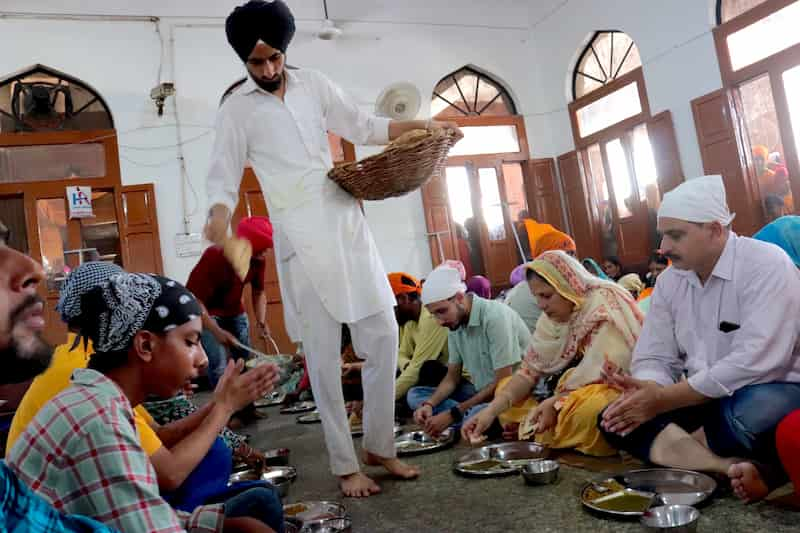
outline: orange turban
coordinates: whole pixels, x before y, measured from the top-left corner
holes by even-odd
[[[388,278],[395,297],[401,294],[414,293],[421,293],[421,284],[416,278],[406,273],[400,272],[388,273]]]
[[[546,251],[561,250],[567,252],[576,252],[576,245],[573,239],[567,234],[557,230],[554,230],[543,235],[536,240],[532,255],[534,259]]]
[[[769,156],[769,151],[767,147],[763,145],[756,145],[752,147],[752,153],[754,157],[761,157],[765,162],[768,162]]]

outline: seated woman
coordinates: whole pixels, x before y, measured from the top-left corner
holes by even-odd
[[[208,363],[199,341],[201,326],[199,303],[183,286],[174,281],[150,275],[121,273],[87,291],[81,299],[81,312],[73,321],[82,336],[92,341],[95,350],[86,369],[74,370],[71,386],[49,401],[27,426],[8,456],[8,464],[26,484],[60,510],[87,515],[123,531],[221,531],[223,527],[247,531],[283,531],[283,516],[274,491],[255,487],[219,505],[198,507],[192,514],[176,513],[160,495],[155,471],[140,443],[134,423],[133,409],[148,395],[172,397]],[[242,362],[229,364],[206,414],[198,422],[191,436],[178,444],[182,456],[203,456],[213,445],[220,430],[235,411],[272,389],[277,372],[270,365],[242,374]]]
[[[641,330],[643,316],[627,291],[617,285],[588,274],[578,261],[560,251],[549,251],[531,263],[527,274],[528,282],[544,313],[540,318],[521,366],[507,386],[497,394],[489,406],[464,424],[462,431],[465,438],[478,439],[498,415],[527,397],[541,379],[557,380],[555,394],[531,410],[520,428],[520,438],[527,438],[534,432],[538,441],[553,448],[573,448],[588,455],[605,456],[616,453],[596,428],[596,418],[604,407],[619,395],[618,391],[603,383],[603,373],[608,367],[625,370],[629,367],[632,351]]]

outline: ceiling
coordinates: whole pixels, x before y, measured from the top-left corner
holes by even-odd
[[[442,1],[430,0],[328,0],[329,15],[334,21],[349,22],[372,22],[402,24],[477,26],[523,29],[530,28],[569,0],[494,0],[490,2],[475,0]],[[140,0],[135,2],[116,0],[3,0],[0,12],[89,15],[224,18],[234,6],[241,4],[244,0]],[[322,0],[286,0],[298,20],[321,20],[324,16]]]

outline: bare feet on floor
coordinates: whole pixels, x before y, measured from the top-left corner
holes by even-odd
[[[728,471],[728,475],[731,481],[731,485],[737,497],[747,503],[758,501],[766,497],[770,491],[758,470],[751,462],[741,462],[731,465]]]
[[[356,472],[345,476],[340,476],[340,489],[345,497],[364,498],[381,492],[381,488],[370,478],[360,472]]]
[[[384,458],[365,451],[363,459],[364,463],[369,466],[383,466],[389,473],[398,478],[408,480],[417,478],[420,474],[420,468],[403,462],[396,458]]]

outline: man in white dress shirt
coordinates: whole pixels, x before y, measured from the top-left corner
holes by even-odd
[[[800,274],[785,252],[777,247],[735,234],[728,228],[733,218],[728,210],[721,176],[707,176],[690,180],[665,195],[658,214],[658,228],[663,237],[661,249],[674,265],[659,275],[643,330],[634,351],[630,377],[611,373],[609,380],[623,389],[623,395],[606,409],[598,421],[610,443],[643,459],[662,465],[727,474],[737,495],[745,501],[756,501],[786,480],[775,450],[774,433],[783,416],[800,407],[800,320]]]
[[[380,487],[360,471],[347,420],[340,379],[340,339],[342,322],[349,325],[357,355],[365,360],[363,371],[364,401],[364,463],[383,467],[402,479],[416,478],[420,470],[397,460],[393,437],[394,413],[394,382],[399,336],[392,311],[396,303],[377,249],[358,202],[326,177],[332,165],[326,131],[330,130],[356,144],[383,144],[412,129],[456,127],[452,124],[429,121],[392,121],[364,113],[353,100],[321,73],[305,69],[285,69],[286,51],[295,29],[292,13],[282,1],[253,0],[235,9],[226,21],[228,41],[247,66],[249,79],[223,102],[218,115],[215,144],[207,183],[210,211],[207,236],[218,243],[226,233],[231,212],[237,203],[239,184],[247,160],[258,177],[274,228],[274,242],[280,286],[290,336],[304,346],[314,395],[321,415],[332,472],[340,478],[340,487],[346,496],[365,497],[380,491]]]

